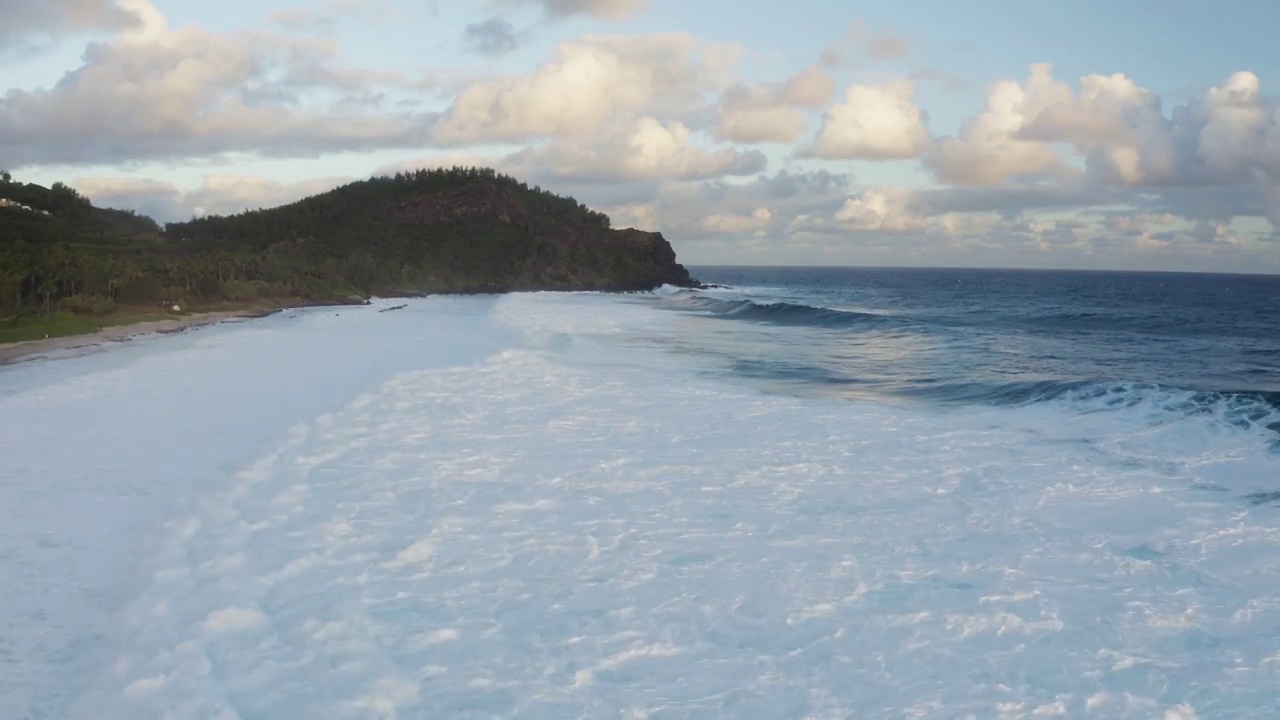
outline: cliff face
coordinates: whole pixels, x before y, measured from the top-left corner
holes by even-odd
[[[632,229],[611,230],[608,241],[614,243],[618,253],[634,259],[635,266],[634,287],[624,289],[651,289],[666,284],[682,287],[690,287],[700,285],[697,281],[691,277],[687,269],[677,261],[677,257],[669,242],[658,232],[648,232]]]

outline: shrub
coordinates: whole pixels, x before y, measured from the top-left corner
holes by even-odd
[[[80,315],[106,315],[116,310],[116,302],[110,298],[94,295],[89,296],[81,295],[75,295],[63,299],[60,303],[61,308]]]

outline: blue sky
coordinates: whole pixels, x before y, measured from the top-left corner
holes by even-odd
[[[431,164],[488,164],[609,211],[616,223],[664,231],[684,260],[695,263],[858,264],[1190,269],[1280,272],[1280,129],[1268,84],[1280,75],[1280,58],[1268,36],[1280,20],[1280,6],[1259,3],[934,1],[888,3],[641,0],[326,0],[308,3],[295,0],[53,0],[11,12],[0,46],[0,165],[33,182],[69,181],[101,204],[131,207],[167,220],[276,204],[377,172]]]

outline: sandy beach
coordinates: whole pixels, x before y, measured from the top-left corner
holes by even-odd
[[[141,336],[175,333],[236,318],[262,317],[279,311],[245,310],[200,313],[163,320],[108,327],[89,334],[33,340],[0,345],[0,366],[57,355],[62,356],[80,354],[76,351],[89,352],[107,343],[126,341]]]

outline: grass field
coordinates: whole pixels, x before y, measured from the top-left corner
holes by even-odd
[[[182,317],[186,313],[167,313],[148,308],[120,310],[103,316],[86,316],[64,311],[57,311],[47,316],[27,317],[14,320],[0,321],[0,344],[40,339],[88,334],[109,327]]]
[[[33,340],[91,334],[105,328],[157,321],[174,320],[205,313],[218,312],[239,312],[268,311],[282,306],[296,303],[229,302],[193,305],[180,312],[166,311],[157,307],[124,307],[104,315],[82,315],[59,309],[48,315],[30,316],[14,319],[0,320],[0,345]]]

